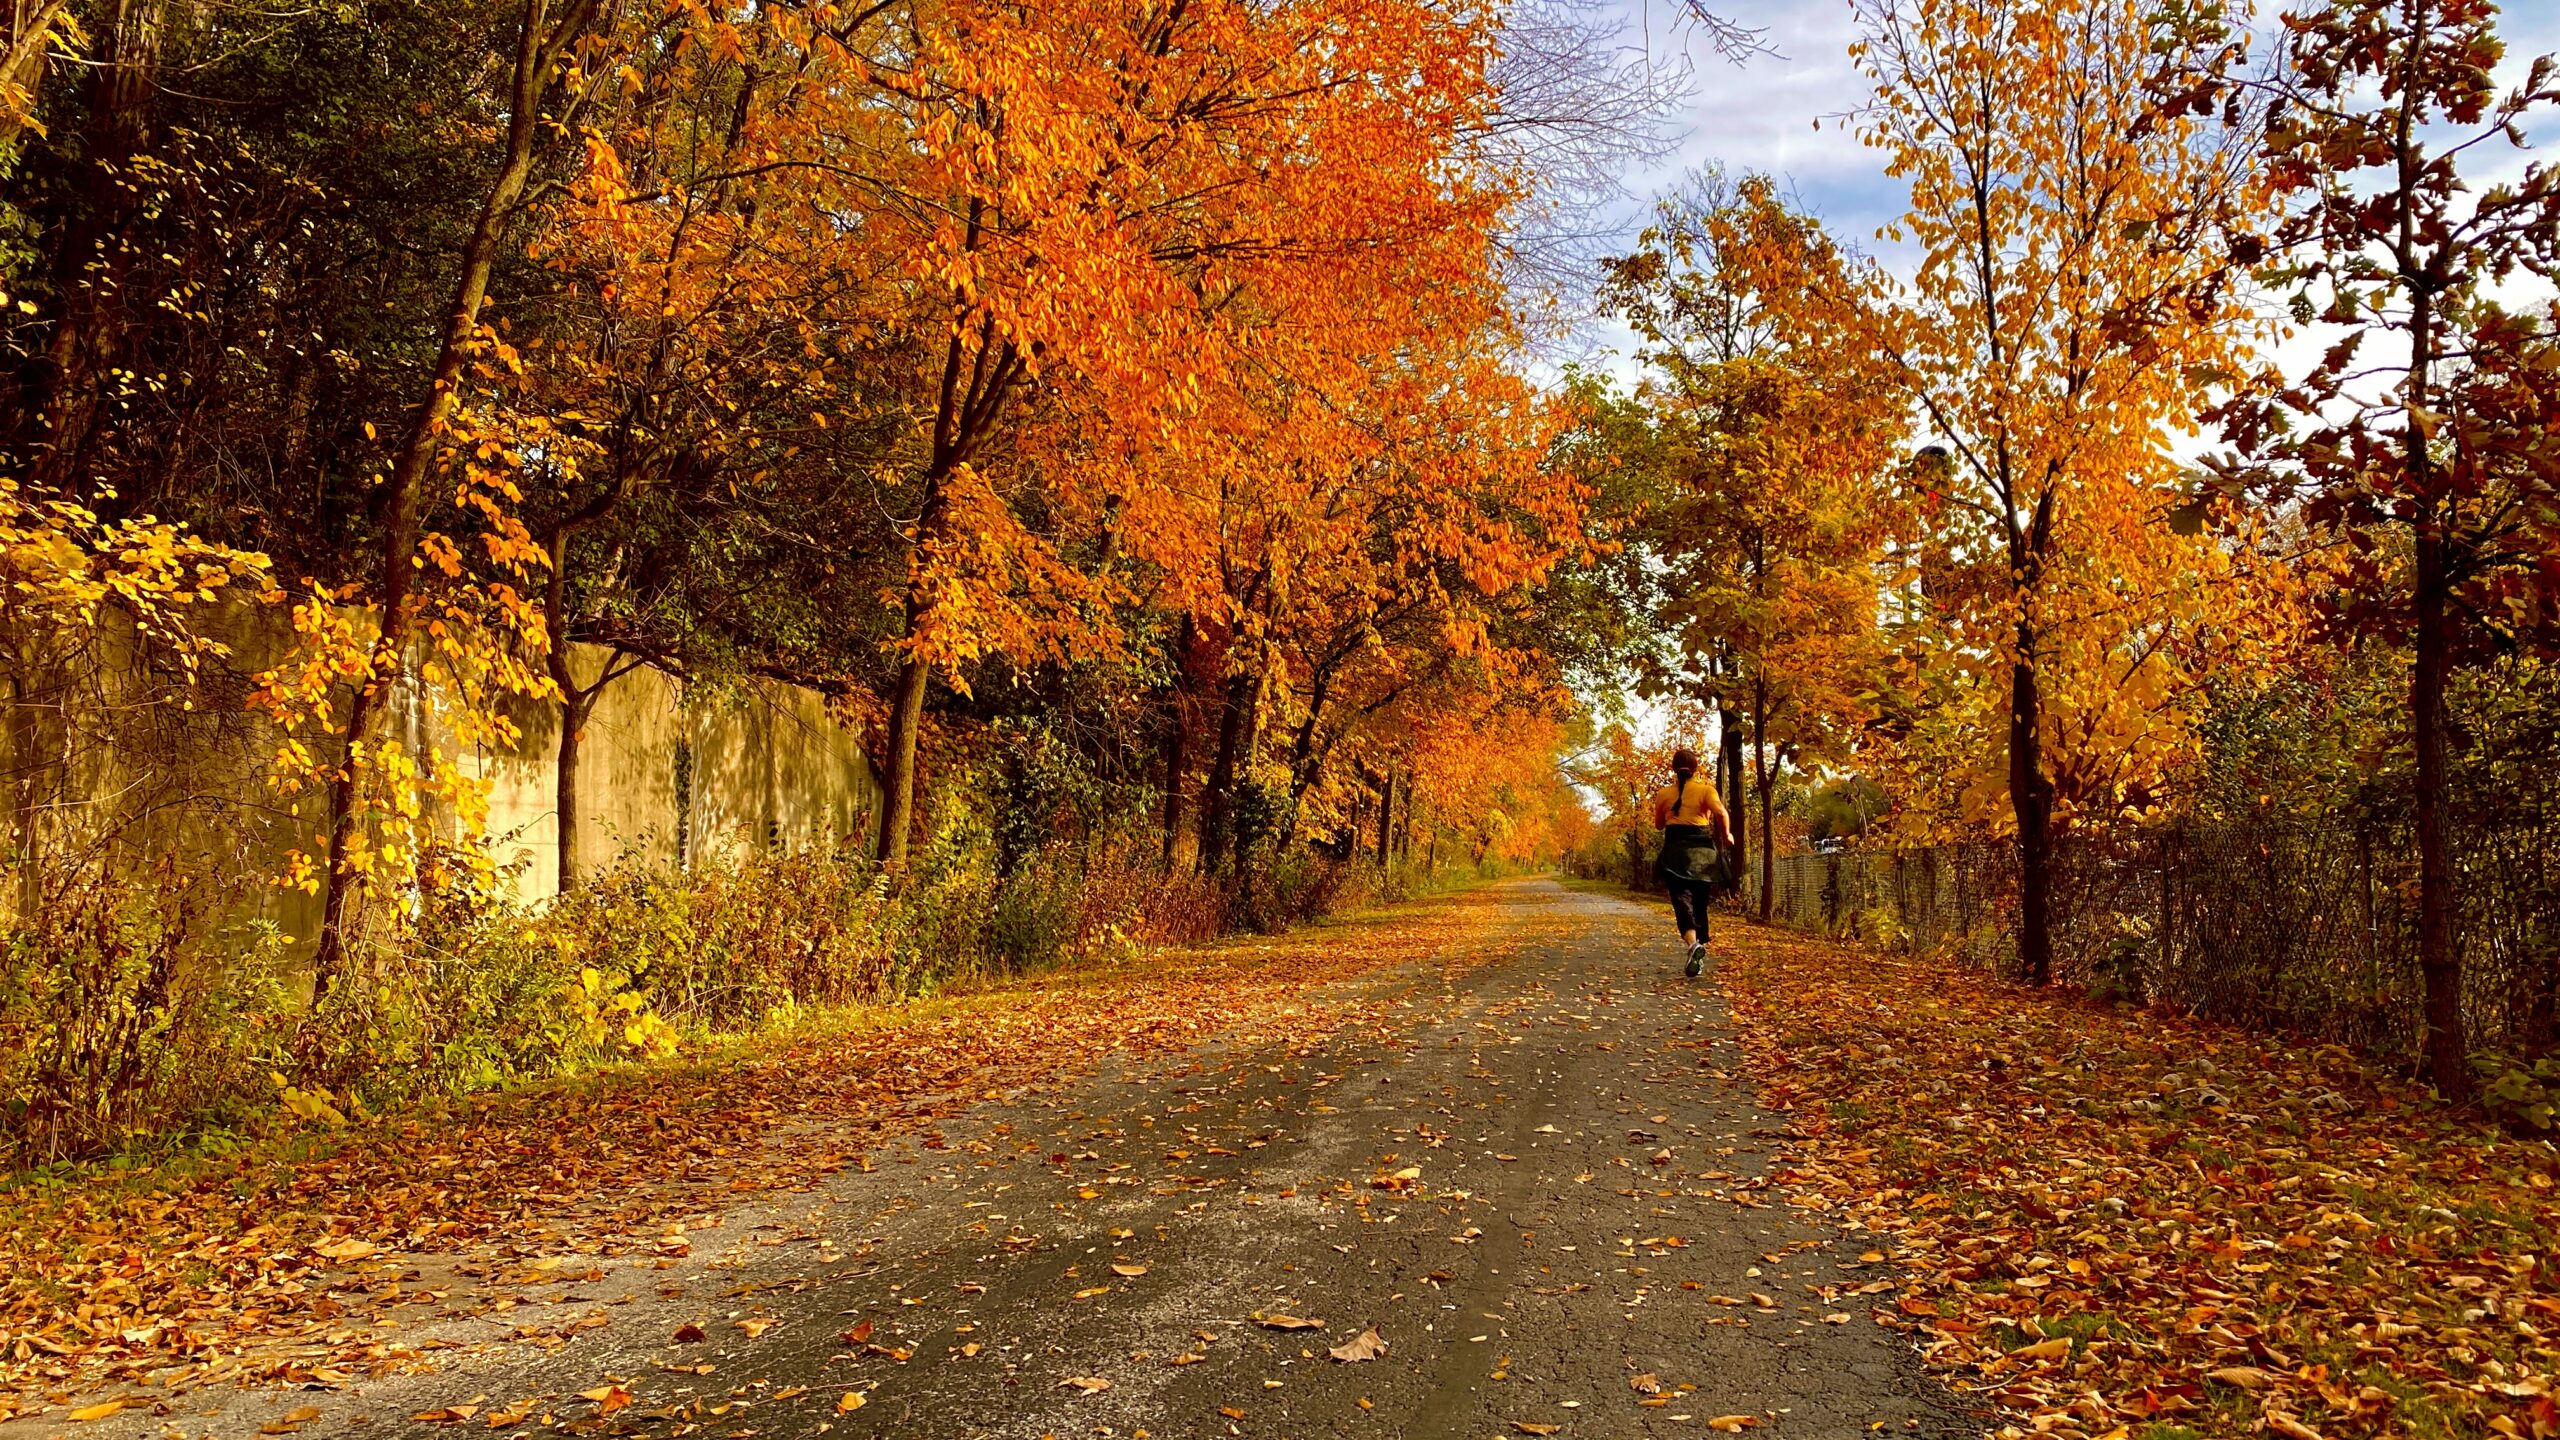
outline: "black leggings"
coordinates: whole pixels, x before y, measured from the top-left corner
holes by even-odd
[[[1677,879],[1665,876],[1665,882],[1668,887],[1678,925],[1683,932],[1693,932],[1701,943],[1707,940],[1709,928],[1709,909],[1714,890],[1711,883],[1703,880]]]

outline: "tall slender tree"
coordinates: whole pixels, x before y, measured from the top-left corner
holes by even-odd
[[[2330,608],[2348,631],[2406,641],[2415,653],[2409,691],[2425,1061],[2439,1091],[2457,1097],[2471,1093],[2454,870],[2447,834],[2446,695],[2455,672],[2488,652],[2548,642],[2560,577],[2560,469],[2549,422],[2560,405],[2560,310],[2510,310],[2497,291],[2522,272],[2560,279],[2560,168],[2535,161],[2510,180],[2479,184],[2463,172],[2489,147],[2524,149],[2531,125],[2560,111],[2560,64],[2538,57],[2517,86],[2502,90],[2493,72],[2503,56],[2496,6],[2461,0],[2340,0],[2287,14],[2278,65],[2267,75],[2237,76],[2229,65],[2198,67],[2185,101],[2197,109],[2252,95],[2266,102],[2265,152],[2277,186],[2292,202],[2276,232],[2273,279],[2293,287],[2296,321],[2328,327],[2334,341],[2310,372],[2231,405],[2226,432],[2243,455],[2221,467],[2228,480],[2299,510],[2318,532],[2347,540],[2345,579]]]
[[[2136,580],[2110,563],[2173,502],[2178,481],[2165,442],[2229,377],[2247,333],[2225,262],[2226,235],[2251,223],[2258,193],[2247,137],[2211,116],[2161,102],[2152,83],[2167,60],[2155,45],[2217,53],[2226,40],[2168,29],[2135,0],[1860,0],[1857,58],[1877,87],[1861,117],[1862,135],[1910,187],[1911,207],[1887,234],[1917,248],[1917,270],[1907,285],[1871,275],[1880,299],[1851,315],[1950,459],[1943,489],[1919,496],[1938,552],[1958,646],[1994,655],[2003,675],[2007,802],[2021,865],[2020,967],[2037,984],[2051,978],[2056,794],[2048,748],[2054,665],[2078,610],[2065,596],[2076,576],[2101,586]]]

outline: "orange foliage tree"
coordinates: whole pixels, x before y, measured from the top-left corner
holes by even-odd
[[[1298,367],[1385,271],[1467,285],[1484,271],[1484,236],[1503,202],[1502,179],[1467,163],[1461,144],[1488,111],[1493,29],[1488,13],[1343,2],[1273,8],[1217,2],[1136,11],[1113,5],[979,6],[942,14],[919,48],[888,35],[864,64],[897,119],[896,144],[864,157],[896,177],[871,193],[863,229],[903,291],[897,321],[932,345],[922,398],[898,677],[889,701],[882,858],[899,860],[908,842],[926,689],[937,672],[962,685],[981,658],[1067,661],[1111,651],[1121,639],[1107,623],[1120,583],[1070,561],[1073,538],[1107,533],[1109,552],[1182,568],[1206,561],[1216,510],[1169,481],[1203,445],[1202,421],[1225,393],[1309,383]]]
[[[2560,167],[2530,162],[2516,178],[2476,187],[2462,171],[2484,146],[2524,149],[2531,126],[2560,112],[2560,60],[2540,56],[2512,89],[2500,89],[2497,7],[2421,0],[2356,0],[2285,16],[2281,66],[2242,80],[2227,45],[2190,70],[2180,101],[2200,109],[2250,98],[2265,104],[2264,154],[2289,211],[2269,236],[2298,321],[2336,326],[2334,344],[2303,375],[2268,382],[2226,409],[2227,432],[2243,452],[2221,466],[2230,487],[2290,509],[2333,554],[2334,584],[2320,597],[2328,619],[2346,635],[2406,642],[2412,654],[2408,707],[2418,879],[2418,958],[2424,993],[2424,1049],[2432,1081],[2450,1097],[2473,1091],[2448,815],[2448,691],[2458,672],[2493,655],[2560,651],[2560,304],[2515,305],[2499,293],[2521,275],[2560,281]],[[2234,258],[2255,262],[2263,250],[2253,239]]]
[[[2099,713],[2144,698],[2124,681],[2164,650],[2127,619],[2165,616],[2161,598],[2208,549],[2162,529],[2187,500],[2167,442],[2232,376],[2251,334],[2228,285],[2227,236],[2249,225],[2264,194],[2245,142],[2207,117],[2159,103],[2150,81],[2169,63],[2154,47],[2220,43],[2154,27],[2150,10],[2126,0],[1861,0],[1858,60],[1877,85],[1861,133],[1910,187],[1911,207],[1888,233],[1919,251],[1907,284],[1870,270],[1862,282],[1873,303],[1839,306],[1835,297],[1803,295],[1812,323],[1839,326],[1885,360],[1896,390],[1935,437],[1944,463],[1913,467],[1929,562],[1924,592],[1948,638],[1937,654],[1973,668],[2005,730],[2007,804],[2021,863],[2021,967],[2032,981],[2050,977],[2053,837],[2062,820],[2052,759],[2060,721],[2097,735],[2142,728],[2134,716]]]
[[[1873,354],[1826,327],[1791,324],[1779,297],[1807,291],[1841,295],[1852,282],[1849,267],[1815,222],[1787,208],[1763,176],[1728,186],[1713,176],[1696,196],[1670,204],[1637,253],[1613,264],[1609,295],[1645,339],[1651,373],[1644,391],[1660,431],[1655,462],[1667,473],[1650,537],[1669,568],[1664,616],[1692,682],[1716,697],[1730,734],[1746,726],[1759,815],[1760,902],[1765,919],[1773,896],[1775,788],[1779,769],[1853,745],[1886,659],[1876,610],[1899,514],[1891,481],[1906,422],[1897,392]]]

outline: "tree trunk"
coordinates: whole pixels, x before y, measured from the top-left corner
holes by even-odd
[[[2026,529],[2012,529],[2009,544],[2014,596],[2019,606],[2011,671],[2012,693],[2008,739],[2009,783],[2020,858],[2020,960],[2025,980],[2041,987],[2052,980],[2051,922],[2053,786],[2044,766],[2041,745],[2041,686],[2035,658],[2040,637],[2032,611],[2051,534],[2055,493],[2050,487],[2040,495]]]
[[[1774,837],[1773,814],[1774,777],[1767,733],[1767,700],[1765,679],[1755,677],[1752,745],[1755,765],[1754,778],[1760,804],[1759,846],[1760,850],[1758,916],[1764,923],[1772,920],[1774,900]]]
[[[1233,792],[1244,765],[1258,687],[1251,676],[1237,674],[1228,680],[1221,709],[1219,741],[1202,807],[1200,841],[1203,873],[1217,874],[1228,866],[1233,814]]]
[[[1185,783],[1189,760],[1189,723],[1177,688],[1163,743],[1161,861],[1169,869],[1174,863],[1185,814]]]
[[[70,0],[12,0],[5,29],[0,29],[0,88],[15,88],[25,93],[24,115],[32,116],[37,107],[42,76],[58,25],[67,15]],[[0,150],[10,147],[26,126],[24,120],[16,116],[0,117]]]
[[[914,821],[917,756],[917,737],[930,678],[930,665],[911,655],[902,662],[889,713],[882,820],[876,856],[884,865],[903,865],[909,856],[910,834]]]
[[[577,888],[579,881],[577,854],[580,809],[578,782],[583,729],[592,712],[596,691],[581,693],[564,689],[560,730],[556,751],[556,785],[555,790],[557,891],[564,896]]]
[[[119,0],[108,7],[89,59],[87,120],[76,142],[82,200],[54,240],[53,268],[61,304],[38,371],[39,395],[10,429],[32,419],[37,428],[20,436],[30,479],[38,486],[70,492],[110,517],[151,501],[145,494],[110,497],[83,483],[87,455],[108,412],[100,377],[118,358],[125,329],[130,226],[139,193],[131,168],[149,140],[167,7],[162,0]],[[49,35],[62,16],[29,16]],[[45,45],[38,43],[31,63],[43,65]]]
[[[1174,864],[1185,815],[1185,785],[1190,758],[1191,708],[1189,702],[1189,663],[1195,635],[1194,618],[1185,611],[1173,650],[1174,671],[1169,696],[1167,727],[1163,744],[1162,829],[1162,862],[1169,871]]]
[[[325,995],[344,964],[346,911],[354,880],[345,869],[354,837],[359,753],[384,696],[398,681],[404,647],[423,480],[456,398],[500,243],[529,177],[554,67],[591,18],[597,0],[566,0],[556,23],[545,29],[546,0],[525,0],[511,82],[505,159],[479,208],[443,329],[428,394],[417,409],[386,485],[383,531],[377,559],[381,624],[368,672],[356,689],[347,715],[340,765],[329,787],[330,817],[322,924],[315,961],[315,999]]]
[[[1394,817],[1395,787],[1395,773],[1390,769],[1384,772],[1379,803],[1376,860],[1382,870],[1388,865],[1390,841]]]
[[[2050,894],[2052,786],[2042,766],[2040,726],[2041,700],[2039,678],[2031,660],[2032,628],[2023,620],[2019,626],[2020,657],[2012,663],[2012,702],[2009,732],[2009,777],[2021,867],[2020,956],[2026,982],[2042,987],[2052,979]]]
[[[2419,523],[2416,545],[2416,653],[2412,692],[2416,776],[2415,825],[2419,864],[2419,962],[2424,991],[2425,1051],[2430,1078],[2447,1100],[2467,1100],[2472,1090],[2465,1022],[2462,1008],[2463,976],[2452,924],[2452,879],[2445,832],[2444,708],[2451,659],[2444,540],[2431,515]]]
[[[1745,763],[1745,737],[1734,707],[1719,699],[1720,714],[1718,776],[1733,836],[1734,883],[1738,890],[1743,865],[1748,855],[1749,836],[1747,832],[1748,810],[1743,772]]]

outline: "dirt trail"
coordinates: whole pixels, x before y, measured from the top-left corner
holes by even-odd
[[[813,1189],[694,1219],[689,1254],[589,1262],[517,1275],[524,1311],[456,1323],[568,1330],[567,1343],[459,1354],[440,1369],[326,1392],[199,1390],[174,1414],[5,1426],[7,1434],[247,1436],[312,1407],[293,1434],[386,1436],[473,1433],[886,1437],[1704,1435],[1711,1423],[1784,1437],[1980,1433],[1870,1310],[1893,1301],[1890,1272],[1857,1237],[1825,1233],[1768,1182],[1784,1120],[1756,1107],[1714,980],[1685,981],[1663,917],[1636,904],[1526,881],[1503,888],[1497,924],[1471,927],[1478,949],[1399,965],[1356,982],[1365,1020],[1308,1042],[1218,1042],[978,1104],[885,1144]],[[1374,1329],[1385,1353],[1357,1364],[1326,1356]]]

